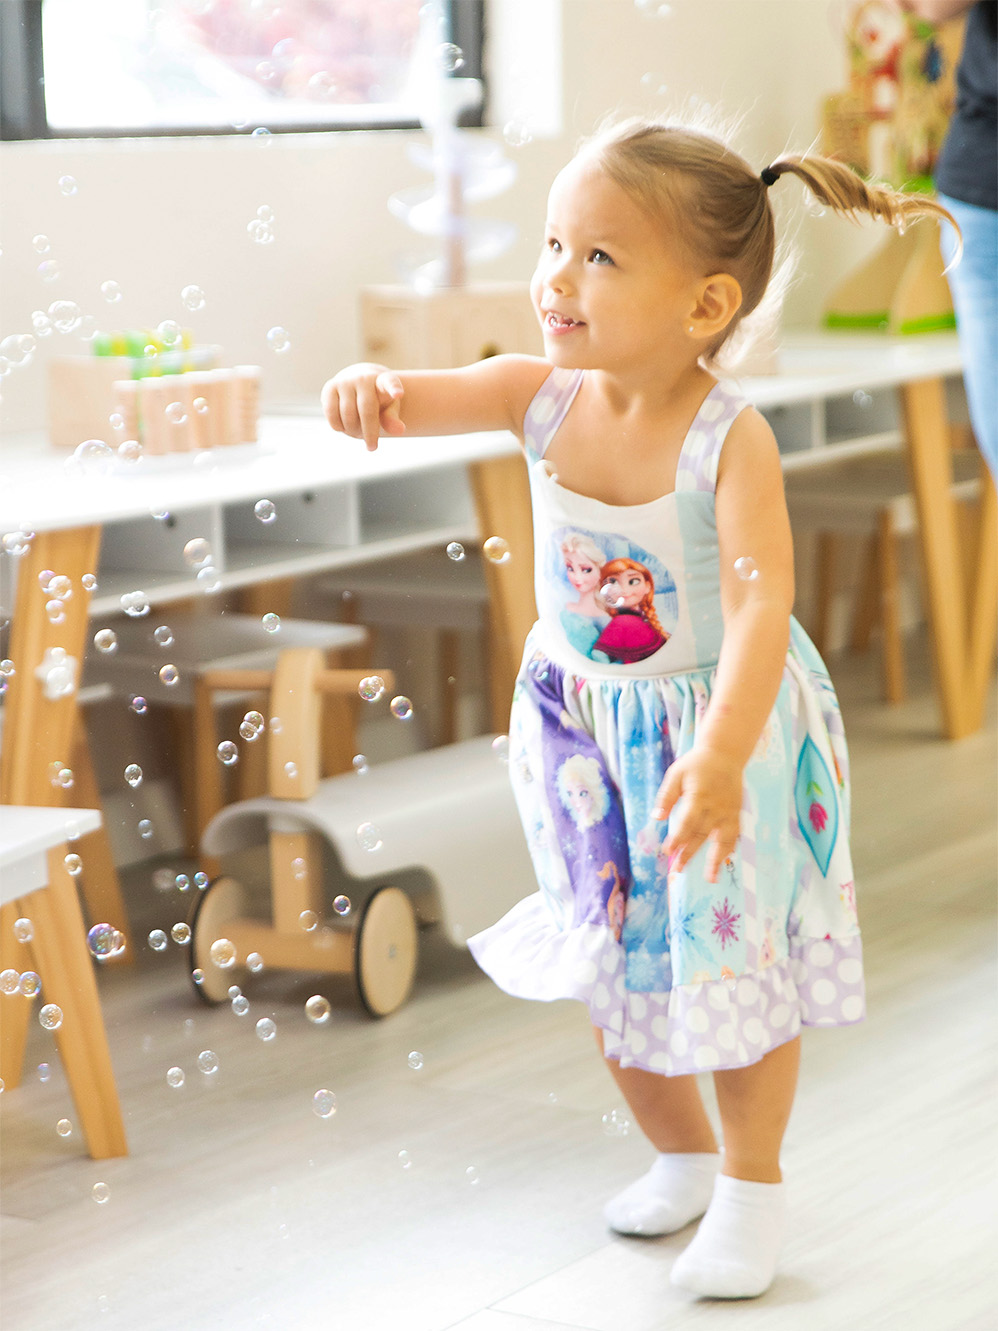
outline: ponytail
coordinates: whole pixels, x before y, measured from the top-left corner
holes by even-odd
[[[950,212],[938,202],[921,194],[905,192],[865,180],[852,168],[830,158],[813,155],[786,155],[765,168],[760,178],[767,187],[784,174],[792,174],[802,181],[816,199],[853,222],[858,224],[861,213],[886,222],[903,234],[909,221],[924,216],[932,216],[949,221],[957,232],[960,256],[962,249],[962,236],[958,225]]]

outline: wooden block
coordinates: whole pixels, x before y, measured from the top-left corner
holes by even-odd
[[[404,287],[377,286],[361,290],[361,319],[364,357],[399,368],[447,368],[472,362],[507,351],[543,355],[542,338],[525,283],[479,283],[461,287],[443,288],[423,293]]]
[[[56,447],[73,450],[83,441],[95,438],[111,444],[115,439],[110,420],[116,404],[115,381],[132,378],[132,361],[126,357],[55,357],[48,366],[48,426],[51,443]]]

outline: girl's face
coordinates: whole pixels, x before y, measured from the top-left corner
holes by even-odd
[[[677,247],[671,246],[662,222],[647,212],[585,153],[571,162],[557,177],[551,190],[543,249],[531,282],[531,296],[543,331],[546,357],[555,365],[623,373],[653,371],[670,353],[686,346],[685,328],[696,305],[697,273],[680,259]]]
[[[601,596],[608,605],[616,609],[625,608],[632,609],[638,606],[646,595],[652,588],[647,578],[635,569],[610,576],[603,581],[600,591]]]
[[[599,584],[599,566],[581,556],[577,553],[565,553],[565,565],[568,578],[574,589],[582,595],[595,591]]]

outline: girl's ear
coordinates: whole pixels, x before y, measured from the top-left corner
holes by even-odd
[[[687,329],[695,338],[712,339],[726,328],[742,304],[742,291],[737,279],[727,273],[717,273],[702,279],[695,294],[695,304],[687,322]]]

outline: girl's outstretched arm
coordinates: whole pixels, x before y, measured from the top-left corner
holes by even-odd
[[[693,750],[672,765],[659,792],[656,810],[658,817],[667,817],[681,794],[685,804],[676,826],[670,828],[667,849],[677,856],[676,867],[681,869],[708,838],[713,842],[707,877],[714,882],[721,864],[734,850],[738,838],[742,793],[742,774],[770,714],[781,683],[789,637],[789,621],[794,598],[793,549],[778,448],[770,427],[754,409],[745,410],[737,417],[727,436],[719,464],[715,509],[719,542],[721,602],[724,621],[724,636],[711,698]]]
[[[381,435],[427,435],[508,429],[521,436],[526,407],[550,371],[550,365],[540,358],[520,355],[498,355],[455,370],[394,371],[376,363],[359,363],[342,370],[322,387],[322,406],[331,428],[356,438],[363,438],[369,451],[375,450]]]

